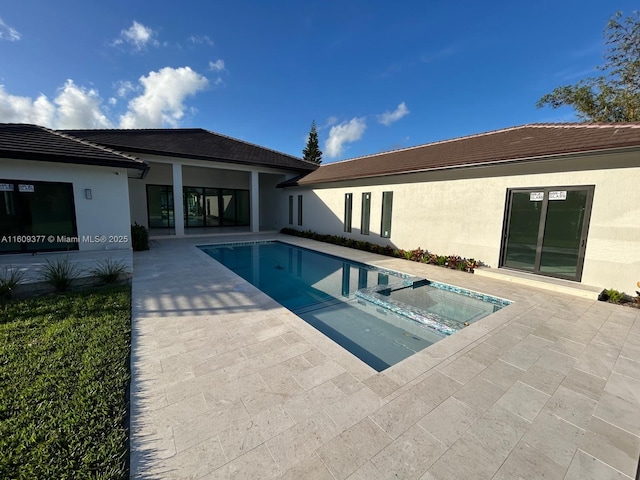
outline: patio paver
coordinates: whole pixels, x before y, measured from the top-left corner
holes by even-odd
[[[131,413],[131,477],[138,479],[256,479],[260,478],[359,479],[413,478],[418,479],[485,478],[635,478],[640,447],[640,311],[496,279],[439,268],[274,233],[248,235],[162,239],[149,251],[134,254]],[[512,304],[379,374],[271,299],[197,249],[194,245],[256,240],[276,239],[513,300]]]

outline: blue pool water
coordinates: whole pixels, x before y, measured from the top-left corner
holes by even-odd
[[[508,301],[411,276],[375,267],[279,242],[258,242],[254,243],[206,245],[198,247],[210,256],[249,282],[375,369],[381,371],[506,305]]]

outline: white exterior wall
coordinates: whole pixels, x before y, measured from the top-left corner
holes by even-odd
[[[279,230],[284,227],[288,227],[288,193],[277,187],[278,184],[284,182],[286,179],[285,175],[274,175],[260,174],[260,223],[261,229],[272,230]]]
[[[148,227],[148,220],[146,190],[146,185],[173,185],[172,163],[182,164],[182,182],[184,187],[201,187],[251,190],[251,167],[247,166],[227,164],[219,164],[212,162],[148,156],[139,156],[149,163],[150,169],[145,179],[129,179],[129,186],[131,201],[131,221]],[[266,168],[259,172],[260,227],[270,229],[278,229],[285,225],[286,217],[282,217],[282,191],[275,186],[286,180],[287,176],[274,170]],[[286,202],[284,206],[286,216]]]
[[[149,162],[150,170],[144,179],[129,179],[129,185],[131,196],[131,221],[148,227],[148,217],[147,208],[146,185],[173,185],[172,167],[171,163],[163,163]],[[218,169],[189,166],[183,166],[183,186],[191,187],[230,188],[250,190],[250,173]]]
[[[285,193],[294,195],[294,211],[299,193],[304,195],[304,226],[298,227],[294,219],[294,228],[344,236],[364,241],[406,249],[422,248],[443,255],[455,254],[480,260],[493,267],[498,267],[507,189],[531,187],[595,185],[582,279],[584,284],[633,292],[640,276],[640,153],[605,155],[530,164],[445,171],[395,176],[379,179],[337,183],[328,188],[306,188],[287,189]],[[380,238],[382,191],[393,191],[393,209],[391,238]],[[370,235],[360,235],[361,196],[363,192],[372,192]],[[352,230],[351,234],[343,232],[344,198],[346,193],[353,193]],[[616,168],[602,169],[605,164]],[[551,167],[557,171],[549,174]]]
[[[127,237],[129,242],[98,243],[79,242],[79,251],[119,249],[131,249],[130,235],[129,194],[126,169],[121,168],[20,160],[2,159],[2,168],[0,172],[0,179],[73,183],[73,189],[78,237],[88,236]],[[92,189],[92,199],[85,199],[85,189]]]

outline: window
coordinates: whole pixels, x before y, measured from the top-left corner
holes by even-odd
[[[524,188],[507,190],[507,201],[501,253],[501,266],[576,281],[581,280],[592,202],[595,187],[591,185],[579,186]]]
[[[174,213],[173,190],[173,186],[153,185],[147,185],[147,197],[148,219],[148,224],[149,228],[174,228]]]
[[[392,207],[393,201],[393,192],[383,192],[382,201],[382,216],[381,225],[380,236],[384,238],[390,238],[391,234]]]
[[[303,225],[303,197],[302,195],[298,195],[298,225],[301,226]]]
[[[361,223],[361,234],[365,235],[369,235],[370,231],[370,218],[371,196],[371,192],[366,192],[362,194],[362,200]]]
[[[250,224],[250,199],[248,190],[190,187],[185,186],[183,189],[184,227],[245,226]],[[154,185],[147,185],[147,196],[148,222],[149,228],[171,228],[175,226],[173,191],[172,186]]]
[[[0,253],[7,253],[65,250],[78,250],[78,242],[70,239],[77,236],[73,187],[72,183],[64,183],[6,180],[0,180],[0,232],[7,237],[8,241],[0,243]],[[45,239],[40,241],[32,241],[36,237]]]
[[[289,225],[293,225],[293,221],[294,215],[293,211],[294,207],[294,199],[293,195],[289,195],[288,201],[289,200],[288,208],[289,218],[289,222],[288,220]]]
[[[345,194],[344,218],[344,232],[352,232],[352,193]]]

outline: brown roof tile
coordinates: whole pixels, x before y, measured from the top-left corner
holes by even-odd
[[[326,164],[295,182],[285,182],[280,186],[305,185],[447,168],[457,168],[502,162],[517,161],[560,155],[629,147],[640,147],[640,123],[598,124],[573,123],[569,124],[531,124],[443,141]]]
[[[105,166],[119,167],[137,170],[143,172],[149,170],[147,163],[132,156],[128,155],[58,132],[40,126],[27,124],[0,124],[0,157],[18,159]]]
[[[191,129],[135,129],[125,130],[121,129],[105,130],[67,130],[66,133],[112,148],[129,152],[161,155],[240,164],[264,166],[304,172],[314,171],[317,165],[299,158],[243,141],[198,128]]]

